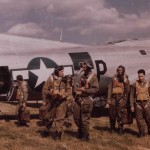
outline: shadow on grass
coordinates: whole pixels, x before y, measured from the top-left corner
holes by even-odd
[[[55,140],[56,132],[54,131],[50,131],[49,130],[48,135],[45,136],[44,131],[45,130],[40,130],[42,129],[36,131],[37,135],[38,134],[43,138],[49,138],[50,137]]]
[[[94,126],[93,128],[97,130],[102,131],[110,132],[110,128],[105,126]],[[136,135],[139,134],[135,131],[131,129],[127,128],[124,129],[124,134],[127,134]],[[117,127],[115,131],[116,133],[117,131]]]
[[[18,121],[16,121],[13,123],[17,126],[15,127],[30,127],[29,123],[27,122],[25,122],[21,124],[18,123]]]
[[[137,136],[138,133],[135,131],[131,129],[127,128],[126,129],[125,127],[124,132],[128,134],[135,135]]]
[[[16,120],[17,116],[16,118],[16,115],[12,114],[3,114],[1,115],[0,116],[0,120],[4,120],[8,122],[11,120]],[[35,119],[39,118],[39,114],[31,114],[30,117],[30,119]]]
[[[63,132],[65,133],[65,134],[71,137],[76,137],[77,138],[78,134],[79,133],[75,132],[72,131],[67,130]]]
[[[42,127],[40,126],[45,126],[45,122],[44,122],[40,120],[39,120],[36,122],[37,126]]]
[[[97,130],[110,132],[110,128],[105,126],[93,126],[93,128]]]
[[[36,101],[28,101],[27,103],[27,107],[36,108],[42,107],[40,106],[43,105],[37,102],[39,101],[34,100]],[[11,101],[7,102],[9,101],[4,101],[4,103],[9,104],[16,106],[18,103],[18,101]]]

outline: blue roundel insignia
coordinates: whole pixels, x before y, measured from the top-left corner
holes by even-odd
[[[54,69],[57,65],[54,61],[48,58],[42,57],[38,57],[33,59],[29,62],[29,63],[27,67],[29,71],[29,80],[28,82],[30,87],[35,90],[37,91],[41,91],[44,83],[52,73],[54,70]]]

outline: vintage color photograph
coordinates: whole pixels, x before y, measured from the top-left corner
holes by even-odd
[[[0,150],[92,150],[150,150],[150,44],[150,0],[53,0],[0,0]]]

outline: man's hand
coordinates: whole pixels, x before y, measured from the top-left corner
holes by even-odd
[[[128,96],[124,95],[124,100],[127,101],[127,97]]]
[[[54,95],[54,90],[50,90],[49,93],[50,96],[54,96],[55,94]]]
[[[131,112],[134,112],[134,107],[132,105],[131,110]]]
[[[107,100],[107,104],[111,105],[111,100]]]
[[[44,102],[43,100],[43,106],[47,105],[46,104],[45,100]]]
[[[76,90],[78,92],[83,92],[84,88],[77,87]]]

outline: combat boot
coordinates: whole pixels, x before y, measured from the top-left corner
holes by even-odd
[[[41,134],[42,137],[45,138],[49,136],[49,132],[44,130]]]
[[[90,134],[84,133],[82,136],[82,141],[87,141],[88,142],[90,140],[89,135]]]
[[[145,136],[145,133],[139,133],[138,136],[138,138],[141,138]]]
[[[123,128],[119,128],[118,130],[118,134],[121,135],[125,134],[124,133],[124,132]]]
[[[23,126],[21,122],[18,122],[17,125],[17,127],[22,127]]]
[[[63,132],[60,132],[56,131],[55,136],[55,141],[61,141],[62,133]]]
[[[19,127],[23,126],[20,114],[18,114],[18,118],[16,119],[18,119],[17,126]]]
[[[58,140],[61,141],[62,133],[63,132],[58,132]]]
[[[124,124],[119,124],[118,127],[118,133],[119,135],[123,135],[124,134],[123,125]]]
[[[145,136],[145,132],[144,128],[140,128],[138,136],[138,138],[141,138]]]
[[[115,132],[115,123],[110,123],[110,133],[111,133]]]
[[[46,125],[45,120],[40,120],[42,121],[37,122],[37,125],[40,126],[45,126]]]
[[[78,135],[77,138],[80,139],[82,139],[82,133],[79,129],[78,131]]]
[[[53,121],[47,121],[49,120],[45,121],[45,125],[47,129],[50,129],[52,127],[53,123]]]
[[[22,122],[22,125],[26,127],[28,127],[30,126],[26,123],[28,122]]]
[[[116,127],[112,126],[110,128],[110,133],[111,133],[115,132],[115,128]]]
[[[150,137],[150,129],[148,129],[148,134]]]

